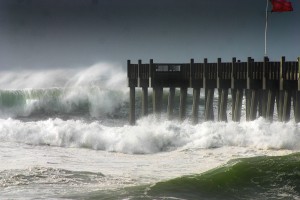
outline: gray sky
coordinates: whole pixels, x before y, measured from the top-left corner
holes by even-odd
[[[233,56],[244,61],[249,56],[261,61],[264,55],[264,37],[266,0],[150,0],[35,0],[0,0],[0,69],[27,68],[69,68],[89,66],[98,62],[117,62],[126,65],[126,60],[130,59],[136,62],[139,58],[146,62],[151,58],[158,62],[188,62],[191,57],[200,62],[206,57],[211,61],[215,61],[219,57],[229,61]],[[293,0],[294,11],[287,13],[270,13],[269,18],[268,45],[269,57],[273,60],[279,60],[281,55],[285,55],[290,60],[295,60],[300,54],[300,0]]]

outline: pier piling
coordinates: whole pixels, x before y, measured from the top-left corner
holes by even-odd
[[[134,125],[135,123],[135,89],[134,87],[130,87],[130,103],[129,107],[130,107],[129,117],[130,125]]]
[[[180,103],[179,118],[182,121],[184,121],[186,117],[186,109],[187,93],[187,89],[186,87],[182,87],[180,90]]]
[[[194,88],[193,91],[193,104],[192,111],[193,123],[196,124],[198,123],[199,108],[200,94],[200,88]]]
[[[175,93],[175,89],[176,88],[172,87],[169,89],[168,104],[167,112],[168,114],[168,119],[171,120],[172,120],[174,116],[173,117],[174,105]]]
[[[163,88],[161,87],[155,87],[157,88],[153,88],[153,109],[156,116],[156,117],[160,118],[162,109],[163,93]]]

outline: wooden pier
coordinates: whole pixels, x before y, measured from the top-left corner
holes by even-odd
[[[130,97],[129,124],[134,125],[136,120],[135,111],[135,87],[142,88],[142,116],[148,115],[148,89],[150,86],[153,90],[153,112],[159,117],[162,111],[163,101],[163,88],[169,88],[167,112],[169,120],[173,118],[175,92],[175,88],[180,88],[179,120],[184,120],[186,116],[187,92],[188,88],[193,88],[192,121],[196,124],[198,120],[200,97],[200,92],[203,88],[205,92],[204,107],[204,119],[208,121],[215,119],[213,108],[213,100],[215,93],[215,88],[218,93],[218,114],[215,118],[219,121],[227,121],[227,109],[228,95],[231,94],[232,102],[232,120],[238,122],[241,118],[242,101],[245,94],[246,102],[246,120],[253,120],[259,117],[263,117],[271,121],[273,120],[275,101],[277,106],[278,121],[290,121],[291,109],[293,109],[295,121],[300,123],[300,58],[296,61],[286,61],[284,56],[280,61],[272,62],[266,56],[263,61],[257,62],[249,56],[246,62],[242,62],[233,57],[232,62],[222,62],[220,58],[215,62],[210,62],[206,59],[201,63],[197,63],[192,59],[187,63],[154,63],[152,58],[148,64],[143,64],[140,59],[137,64],[132,64],[130,60],[127,61],[128,83],[130,90]]]

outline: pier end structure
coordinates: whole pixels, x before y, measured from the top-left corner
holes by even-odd
[[[260,116],[272,121],[276,104],[279,121],[289,121],[291,112],[293,108],[295,121],[300,123],[300,80],[299,75],[300,69],[299,58],[295,61],[286,61],[284,55],[280,61],[270,61],[268,57],[264,57],[263,61],[255,61],[250,56],[245,63],[233,57],[231,62],[222,62],[221,58],[217,58],[217,62],[209,62],[205,59],[197,64],[192,58],[189,63],[155,63],[151,58],[148,64],[144,64],[139,59],[137,64],[132,64],[130,60],[127,61],[127,68],[128,86],[130,89],[129,114],[129,123],[134,126],[136,118],[135,113],[135,87],[142,88],[142,95],[141,116],[148,116],[148,87],[153,89],[152,99],[153,107],[153,111],[157,117],[160,117],[163,107],[163,88],[169,88],[169,93],[167,105],[167,111],[168,119],[174,119],[175,91],[176,87],[180,89],[179,118],[182,121],[186,119],[187,92],[188,88],[193,88],[193,101],[191,119],[194,124],[198,124],[199,118],[200,92],[203,88],[205,93],[204,104],[204,112],[200,114],[204,116],[204,120],[209,121],[215,120],[214,111],[214,107],[218,108],[216,120],[221,121],[227,121],[228,99],[231,94],[231,115],[232,121],[240,122],[243,97],[246,101],[246,120],[253,120]],[[214,98],[216,88],[218,92],[218,102],[215,106]]]

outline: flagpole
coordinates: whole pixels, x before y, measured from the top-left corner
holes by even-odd
[[[265,0],[267,1],[266,10],[266,16],[265,31],[265,52],[264,53],[266,57],[267,55],[267,36],[268,22],[268,8],[269,0]]]

